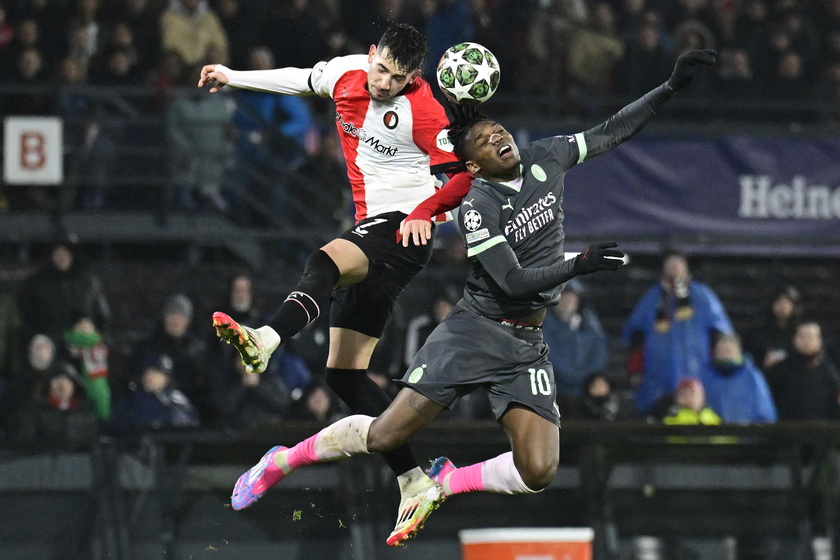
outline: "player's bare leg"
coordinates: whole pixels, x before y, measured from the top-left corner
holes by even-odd
[[[388,406],[389,397],[365,374],[378,339],[347,329],[331,328],[330,333],[330,352],[328,360],[328,380],[331,386],[346,402],[351,401],[357,403],[352,411],[372,415],[381,415]],[[435,484],[418,465],[409,447],[402,443],[382,454],[396,474],[401,498],[398,516],[395,527],[387,541],[391,546],[400,544],[415,534],[425,520],[437,506],[441,498]],[[332,376],[331,372],[344,372]]]
[[[329,331],[330,340],[327,367],[338,369],[359,369],[366,370],[369,365],[371,358],[379,339],[350,329],[331,327]]]
[[[481,491],[509,494],[541,492],[554,478],[559,460],[559,427],[529,409],[520,407],[512,407],[501,417],[501,422],[511,442],[512,451],[483,462],[458,468],[446,457],[436,458],[429,471],[429,476],[441,485],[446,496],[461,493]]]
[[[501,418],[501,423],[511,442],[514,463],[524,483],[533,490],[542,490],[547,487],[554,478],[559,462],[559,455],[560,435],[558,426],[527,408],[513,406]]]
[[[338,268],[340,274],[340,278],[337,284],[338,286],[357,283],[366,278],[369,268],[369,261],[363,251],[355,244],[345,239],[337,238],[324,245],[320,250],[328,255]]]
[[[373,424],[369,436],[369,445],[371,450],[386,449],[395,449],[432,420],[444,408],[413,390],[406,387],[400,391],[392,404]],[[417,534],[429,516],[438,508],[445,498],[442,489],[418,467],[398,476],[401,498],[397,519],[393,530],[385,542],[390,546],[399,546]]]

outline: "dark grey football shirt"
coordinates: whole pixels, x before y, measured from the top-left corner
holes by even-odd
[[[573,262],[563,262],[563,215],[562,204],[565,174],[576,164],[607,151],[631,137],[643,127],[674,93],[664,84],[622,109],[608,120],[582,133],[553,137],[535,142],[520,151],[521,177],[513,182],[492,183],[476,178],[460,206],[459,225],[466,244],[472,267],[460,305],[488,318],[514,320],[525,317],[559,300],[562,285],[574,276]]]
[[[518,298],[508,295],[485,269],[481,259],[490,258],[484,252],[502,243],[507,243],[514,252],[521,267],[526,269],[553,266],[563,261],[563,211],[561,206],[566,172],[579,161],[581,152],[578,142],[583,141],[582,135],[560,136],[538,141],[521,150],[521,177],[515,181],[503,183],[490,183],[477,178],[460,206],[459,223],[472,265],[466,284],[462,305],[486,317],[497,319],[514,319],[526,316],[559,300],[561,285],[554,286],[548,290]]]

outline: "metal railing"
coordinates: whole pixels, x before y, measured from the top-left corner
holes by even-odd
[[[129,560],[148,557],[140,552],[154,545],[162,558],[187,558],[197,542],[205,549],[235,545],[240,552],[257,554],[263,546],[280,552],[291,542],[327,543],[334,558],[390,558],[382,541],[393,523],[396,493],[393,476],[377,457],[354,457],[342,462],[305,467],[274,488],[254,510],[234,513],[225,507],[233,481],[271,444],[291,445],[323,427],[318,423],[288,422],[257,427],[244,433],[203,430],[151,432],[138,442],[103,438],[86,449],[67,450],[0,443],[0,500],[5,500],[3,527],[18,527],[15,538],[3,544],[15,551],[60,547],[44,536],[50,520],[80,547],[91,551],[90,557]],[[457,550],[457,530],[472,527],[556,526],[565,523],[594,528],[593,557],[598,560],[626,557],[623,542],[637,535],[655,535],[676,540],[697,537],[754,536],[786,539],[792,546],[790,558],[812,559],[809,547],[816,534],[838,544],[838,497],[836,452],[840,443],[840,426],[831,422],[791,422],[768,425],[680,426],[564,421],[560,469],[544,494],[518,497],[473,494],[448,501],[409,547],[420,559],[437,545]],[[509,450],[509,442],[495,422],[435,422],[411,440],[418,457],[446,455],[459,465],[481,461]],[[70,493],[80,505],[88,501],[79,523],[57,517]],[[25,508],[15,507],[16,500],[28,496],[31,503]]]
[[[7,185],[0,192],[2,239],[17,243],[36,242],[50,237],[56,229],[73,230],[81,237],[96,242],[143,240],[210,245],[234,238],[241,248],[234,251],[243,254],[276,240],[300,245],[304,252],[328,240],[349,223],[352,213],[348,189],[340,200],[304,172],[320,165],[297,141],[279,136],[275,123],[264,123],[271,156],[257,162],[236,149],[236,136],[222,137],[230,123],[195,121],[198,134],[216,134],[221,145],[216,151],[179,149],[166,131],[175,101],[207,94],[194,88],[106,87],[45,87],[0,84],[0,106],[7,117],[24,108],[64,119],[64,178],[61,186],[30,189]],[[840,108],[825,102],[796,103],[768,100],[723,100],[702,96],[676,97],[645,131],[650,133],[701,136],[711,134],[838,134],[836,117]],[[582,130],[604,119],[629,100],[613,97],[570,115],[571,100],[544,95],[499,93],[487,108],[511,129],[566,132]],[[202,185],[183,183],[186,167],[198,165],[197,159],[217,164],[228,207],[224,213],[212,201],[196,196]],[[310,102],[322,136],[333,134],[331,101],[312,98]],[[334,178],[345,181],[343,165],[337,155]],[[250,250],[241,249],[244,243],[253,245]]]

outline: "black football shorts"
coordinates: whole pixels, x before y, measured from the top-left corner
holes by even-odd
[[[481,387],[486,390],[495,418],[499,419],[512,404],[521,405],[532,410],[540,416],[559,426],[560,417],[556,402],[556,388],[552,366],[548,359],[548,349],[540,329],[531,330],[507,326],[479,315],[457,305],[452,312],[432,333],[416,355],[400,383],[415,390],[444,407],[449,407],[458,397]]]
[[[429,261],[432,250],[432,244],[404,247],[398,241],[399,225],[406,215],[398,211],[364,219],[338,237],[356,244],[365,254],[370,262],[369,274],[362,282],[337,288],[333,293],[330,311],[330,326],[350,329],[379,339],[398,297],[411,280]]]

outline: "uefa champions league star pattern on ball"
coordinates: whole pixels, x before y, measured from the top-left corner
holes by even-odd
[[[479,44],[470,42],[462,42],[448,49],[441,58],[437,70],[437,79],[439,86],[446,97],[456,103],[482,103],[488,100],[497,90],[500,80],[500,68],[496,57],[485,47]]]

